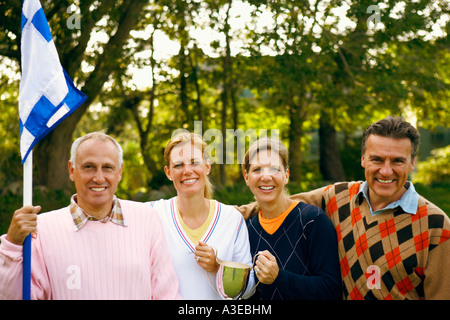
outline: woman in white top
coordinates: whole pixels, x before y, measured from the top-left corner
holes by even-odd
[[[207,144],[200,135],[187,132],[182,132],[171,139],[166,147],[164,155],[166,165],[164,169],[167,177],[172,180],[178,195],[168,200],[163,199],[149,203],[159,214],[164,226],[166,236],[174,267],[179,279],[179,292],[183,299],[218,299],[222,298],[215,289],[217,272],[219,267],[215,253],[220,260],[244,263],[251,266],[252,262],[247,229],[243,216],[233,207],[211,199],[212,195],[212,186],[208,176],[211,169],[211,164],[205,153]],[[253,286],[253,280],[247,285],[247,293]]]

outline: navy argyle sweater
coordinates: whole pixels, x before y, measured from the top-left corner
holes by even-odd
[[[288,215],[282,224],[273,235],[269,234],[260,226],[258,214],[247,221],[252,256],[261,251],[267,250],[275,256],[279,269],[279,274],[273,283],[269,285],[260,283],[257,288],[257,294],[262,300],[325,299],[342,299],[340,266],[338,255],[336,231],[328,218],[321,209],[315,206],[300,202]]]

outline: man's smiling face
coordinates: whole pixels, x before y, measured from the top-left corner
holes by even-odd
[[[402,197],[406,190],[404,186],[407,181],[409,173],[413,171],[415,162],[411,157],[411,141],[407,138],[398,139],[371,134],[368,139],[365,152],[361,159],[361,164],[365,169],[365,177],[369,187],[369,196],[371,205],[373,210],[378,210],[393,202],[398,200]]]
[[[77,191],[77,197],[78,205],[89,214],[98,217],[106,216],[111,210],[113,197],[122,176],[122,167],[119,167],[117,149],[113,142],[108,140],[103,141],[91,138],[82,142],[78,148],[76,156],[75,167],[69,161],[69,171],[71,180],[75,182],[75,186]]]

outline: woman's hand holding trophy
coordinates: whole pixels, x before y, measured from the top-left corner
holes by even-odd
[[[216,254],[214,248],[208,246],[205,242],[199,241],[196,247],[195,246],[196,251],[194,252],[198,265],[200,265],[205,271],[210,272],[215,272],[217,271],[219,267],[219,263],[217,261]]]
[[[270,284],[274,282],[278,275],[279,269],[277,264],[276,259],[269,251],[265,250],[266,251],[259,252],[258,257],[255,264],[254,270],[257,277],[260,282],[264,284]]]

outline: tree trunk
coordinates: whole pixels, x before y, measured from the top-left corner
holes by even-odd
[[[126,41],[129,37],[129,33],[139,21],[138,17],[142,12],[142,10],[147,1],[141,0],[131,0],[123,3],[123,14],[119,19],[119,24],[116,32],[109,40],[105,46],[103,54],[98,59],[94,70],[90,75],[82,89],[88,98],[77,110],[44,138],[41,142],[37,144],[34,159],[37,170],[36,181],[35,185],[44,185],[52,189],[71,189],[72,184],[69,178],[67,164],[69,159],[73,133],[78,122],[101,91],[104,84],[117,65],[117,60],[121,55],[121,50]]]
[[[302,115],[301,105],[293,103],[289,109],[289,118],[290,122],[289,127],[289,160],[290,178],[289,178],[291,182],[299,182],[301,175],[302,155],[302,151],[301,138],[303,134],[303,123],[304,119]]]
[[[226,173],[225,169],[226,157],[226,128],[229,100],[231,97],[233,92],[232,89],[232,83],[231,79],[232,75],[232,63],[230,43],[231,41],[229,33],[230,28],[229,21],[229,14],[231,7],[231,0],[228,5],[227,13],[223,31],[225,35],[226,40],[225,55],[223,58],[223,81],[222,104],[221,122],[222,138],[222,153],[223,165],[220,166],[220,183],[223,185],[226,181]]]
[[[50,189],[55,189],[59,190],[63,189],[68,190],[72,190],[72,183],[70,180],[68,170],[68,161],[70,157],[70,149],[72,141],[72,135],[74,130],[74,126],[68,123],[64,125],[60,125],[52,131],[40,142],[38,144],[33,153],[33,162],[35,165],[36,170],[35,179],[35,185],[43,185]],[[70,117],[63,122],[64,123],[69,121]]]
[[[187,69],[188,65],[187,64],[187,56],[185,51],[188,49],[184,45],[184,44],[182,40],[178,58],[178,62],[180,73],[179,85],[180,91],[180,105],[181,109],[184,114],[184,120],[182,117],[181,125],[186,124],[189,131],[192,128],[194,123],[189,110],[188,87],[188,80],[186,75],[188,70]]]
[[[341,161],[338,148],[337,141],[337,134],[335,129],[330,122],[328,117],[322,113],[320,119],[319,137],[320,143],[320,170],[325,181],[330,182],[345,181],[345,175]]]
[[[198,52],[197,47],[194,43],[194,48],[195,48],[193,53],[189,52],[189,53],[188,57],[192,74],[191,73],[192,78],[192,82],[194,83],[196,95],[196,106],[197,120],[199,121],[203,121],[203,108],[201,98],[202,94],[199,82],[198,75],[198,64],[196,60],[196,56]],[[194,59],[193,60],[192,55],[194,55]]]

